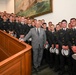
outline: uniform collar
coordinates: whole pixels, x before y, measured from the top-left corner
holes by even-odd
[[[63,28],[63,30],[67,30],[67,28]]]

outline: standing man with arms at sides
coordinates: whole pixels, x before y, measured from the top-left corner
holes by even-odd
[[[32,38],[32,42],[33,54],[33,62],[34,68],[37,72],[38,70],[39,65],[40,66],[43,54],[44,47],[46,42],[46,35],[45,30],[41,28],[41,24],[40,21],[37,21],[36,23],[36,27],[31,29],[27,35],[25,36],[23,40],[25,41],[29,39],[31,37]]]
[[[69,41],[69,46],[71,51],[71,55],[72,57],[75,53],[76,55],[76,18],[71,18],[70,21],[70,23],[72,27],[69,31],[69,39],[68,37]],[[72,66],[72,71],[71,69],[72,74],[70,75],[76,75],[76,58],[75,60],[76,56],[75,58],[73,57],[71,58],[72,62],[71,60],[72,63],[71,68]]]
[[[58,42],[60,49],[60,54],[59,52],[60,58],[60,70],[58,75],[64,75],[65,72],[66,74],[65,70],[66,70],[65,66],[67,65],[68,69],[68,74],[71,75],[71,66],[70,53],[69,44],[68,46],[69,39],[67,38],[69,38],[68,34],[69,30],[67,28],[67,21],[66,20],[62,20],[61,23],[62,29],[59,30],[58,35]],[[66,64],[66,62],[67,62],[67,63]]]

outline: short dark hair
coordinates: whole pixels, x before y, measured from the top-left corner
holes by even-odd
[[[76,20],[76,18],[72,18],[69,20]]]
[[[43,23],[42,25],[44,26],[45,24],[47,27],[47,23]]]
[[[47,23],[43,23],[43,25],[45,24]]]
[[[67,20],[64,19],[60,22],[63,23],[61,22],[66,22],[67,24]]]

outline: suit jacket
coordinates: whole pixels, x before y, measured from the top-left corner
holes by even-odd
[[[46,43],[46,34],[44,30],[45,29],[40,28],[40,32],[38,36],[36,29],[37,28],[32,28],[29,32],[25,37],[24,39],[25,41],[29,39],[31,36],[32,40],[32,47],[35,48],[39,48],[39,45],[42,49],[43,48],[45,43]]]

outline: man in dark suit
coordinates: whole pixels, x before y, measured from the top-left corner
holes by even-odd
[[[8,26],[8,31],[10,35],[11,33],[12,31],[12,34],[14,34],[15,24],[13,20],[13,16],[11,16],[9,17]]]
[[[1,29],[6,32],[8,32],[8,25],[7,18],[4,14],[3,19],[3,21],[1,23]]]
[[[55,46],[55,50],[56,48],[55,53],[55,63],[54,70],[55,72],[59,71],[59,67],[60,63],[59,56],[60,50],[58,42],[58,33],[60,29],[61,29],[59,24],[56,25],[56,30],[54,34]]]
[[[63,75],[65,72],[65,65],[67,64],[65,64],[67,61],[68,69],[70,72],[70,67],[71,63],[70,65],[69,51],[68,40],[69,42],[68,37],[69,39],[68,35],[67,22],[66,20],[62,20],[61,25],[62,23],[62,28],[63,29],[59,30],[58,35],[58,43],[60,47],[60,68],[59,75]]]
[[[20,39],[24,38],[27,33],[28,30],[27,27],[24,22],[25,20],[24,16],[23,18],[22,16],[21,19],[17,26],[17,30],[16,28],[19,38]]]
[[[53,45],[55,45],[55,41],[54,37],[55,29],[53,23],[50,27],[50,33],[49,40],[50,38],[49,42],[51,42],[50,45],[50,68],[53,68],[55,64],[55,49],[54,51],[55,46]],[[51,39],[51,37],[52,37],[52,38]]]
[[[2,26],[1,23],[3,20],[3,18],[1,18],[1,13],[0,15],[0,29],[2,29],[1,26]]]
[[[69,46],[71,50],[71,55],[76,54],[76,19],[75,18],[71,18],[70,21],[70,23],[72,27],[73,28],[69,30],[69,39],[68,37],[69,41]],[[76,60],[72,58],[72,66],[71,66],[72,68],[71,73],[72,71],[72,75],[75,75],[76,73]]]
[[[40,66],[43,54],[44,44],[45,46],[46,40],[46,35],[44,29],[41,28],[41,24],[39,20],[38,22],[37,20],[36,27],[31,29],[27,35],[25,36],[23,40],[25,41],[29,39],[31,37],[32,38],[32,42],[33,54],[33,62],[35,70],[38,71],[38,67]]]
[[[29,32],[31,28],[33,28],[32,24],[32,20],[30,19],[28,19],[27,22],[27,34]],[[31,38],[29,38],[26,42],[31,45]]]
[[[51,63],[51,58],[49,48],[52,46],[53,42],[53,37],[54,39],[52,32],[49,30],[48,29],[47,24],[45,23],[42,24],[44,31],[45,29],[46,37],[47,38],[46,41],[47,41],[46,44],[44,51],[43,57],[48,65],[50,66],[48,67],[52,67],[54,65],[52,64]],[[47,48],[47,46],[48,46],[48,47]]]

